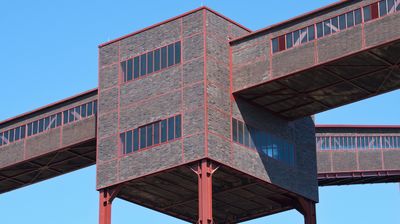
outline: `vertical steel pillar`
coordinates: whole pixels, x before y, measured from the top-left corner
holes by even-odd
[[[198,224],[213,224],[212,197],[212,175],[218,168],[214,168],[211,160],[204,159],[198,163],[196,167],[191,169],[198,175],[198,204],[199,202],[198,209]]]
[[[99,224],[111,224],[111,214],[112,202],[113,200],[117,195],[121,188],[121,185],[117,185],[117,186],[112,188],[108,188],[100,190],[99,207]]]
[[[296,208],[304,217],[304,223],[307,224],[316,224],[316,213],[315,202],[304,198],[299,198],[298,200],[298,204],[296,207]]]

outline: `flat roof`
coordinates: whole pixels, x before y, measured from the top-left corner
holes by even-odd
[[[88,95],[95,93],[97,93],[98,88],[94,88],[94,89],[89,90],[75,95],[61,100],[55,102],[38,108],[33,110],[7,119],[2,121],[0,121],[0,125],[3,125],[17,119],[24,118],[22,117],[28,116],[32,114],[37,113],[39,112],[55,106],[62,104],[75,99],[83,96]]]
[[[98,47],[100,48],[105,46],[116,42],[132,36],[151,29],[162,25],[172,21],[186,16],[201,10],[207,10],[213,13],[230,22],[249,32],[253,32],[250,29],[240,24],[221,14],[205,6],[203,6],[198,8],[179,15],[163,21],[136,31],[112,40],[101,44]]]

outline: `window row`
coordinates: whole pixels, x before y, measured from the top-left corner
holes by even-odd
[[[351,136],[326,136],[322,137],[317,137],[316,142],[317,140],[317,150],[345,150],[366,149],[396,149],[400,148],[400,136],[359,136],[355,137]]]
[[[273,53],[282,51],[314,40],[346,29],[360,24],[364,21],[365,22],[387,15],[396,11],[400,11],[400,0],[382,0],[373,4],[345,13],[340,15],[312,25],[283,35],[276,38],[272,39],[272,49]]]
[[[168,142],[181,137],[181,114],[176,116],[172,117],[149,124],[129,131],[120,134],[121,148],[123,154],[128,154],[132,152],[138,151],[138,150]]]
[[[0,132],[0,146],[6,145],[15,141],[26,138],[25,137],[25,125],[18,127],[2,132]]]
[[[121,66],[123,77],[124,82],[126,82],[158,71],[172,66],[181,62],[181,42],[180,41],[163,47],[146,53],[135,57],[131,59],[121,62]]]
[[[63,124],[67,124],[93,115],[97,113],[97,100],[90,102],[73,108],[65,111],[63,111]]]
[[[240,144],[245,146],[256,150],[264,155],[286,163],[293,166],[295,162],[295,152],[294,145],[290,143],[282,138],[276,136],[261,130],[252,127],[239,120],[232,118],[232,131],[233,141]]]

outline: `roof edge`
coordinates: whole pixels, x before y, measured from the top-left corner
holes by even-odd
[[[93,93],[97,92],[98,88],[95,88],[72,96],[58,101],[54,102],[38,108],[24,113],[7,119],[2,121],[0,121],[0,125],[3,125],[14,120],[27,116],[31,114],[39,112],[42,110],[64,103],[79,97]]]
[[[221,17],[245,30],[249,32],[253,31],[248,28],[217,12],[211,9],[206,6],[202,6],[202,7],[197,8],[184,13],[173,17],[158,23],[152,25],[141,29],[134,32],[130,33],[127,34],[117,38],[103,43],[98,45],[98,48],[100,48],[119,41],[124,39],[138,34],[151,29],[162,25],[172,21],[186,16],[199,11],[203,10],[207,10]]]

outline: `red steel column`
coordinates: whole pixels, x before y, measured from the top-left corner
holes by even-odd
[[[111,210],[112,204],[110,200],[111,199],[110,192],[107,190],[109,189],[104,189],[100,191],[100,196],[99,203],[100,201],[99,208],[99,224],[111,224]]]
[[[298,203],[295,207],[304,217],[304,223],[307,224],[316,224],[316,213],[315,202],[304,198],[298,198]]]

